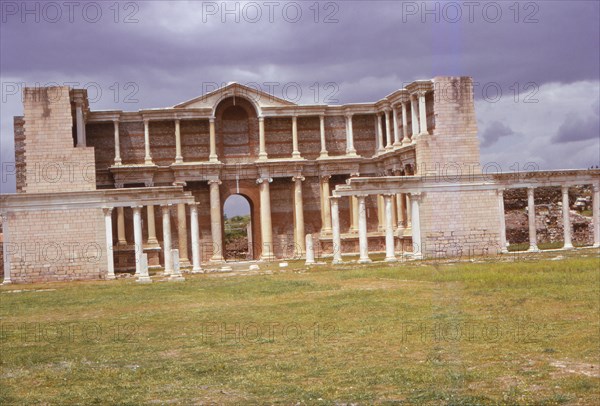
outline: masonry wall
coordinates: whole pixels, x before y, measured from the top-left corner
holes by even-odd
[[[96,186],[96,179],[93,148],[73,147],[73,122],[71,109],[70,92],[68,87],[50,87],[46,88],[24,88],[24,114],[25,120],[24,155],[26,163],[24,172],[25,176],[23,190],[28,193],[44,193],[95,190]]]
[[[429,192],[424,194],[420,209],[422,248],[425,257],[464,257],[484,255],[496,255],[500,249],[500,216],[496,191],[442,192]]]
[[[61,210],[41,210],[33,212],[17,212],[9,213],[5,229],[9,229],[7,243],[11,272],[11,280],[15,283],[25,283],[88,279],[103,279],[107,273],[107,266],[102,209],[72,209]]]

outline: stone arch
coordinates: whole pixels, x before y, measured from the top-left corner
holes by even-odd
[[[217,155],[223,163],[240,162],[250,162],[257,159],[259,150],[258,119],[258,113],[254,104],[245,98],[236,96],[231,96],[221,100],[214,108]]]

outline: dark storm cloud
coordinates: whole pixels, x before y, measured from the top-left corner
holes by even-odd
[[[499,138],[515,134],[513,130],[505,124],[498,121],[494,121],[490,123],[482,135],[483,141],[481,145],[483,147],[487,147],[492,145],[497,142]]]
[[[597,101],[593,107],[593,114],[584,117],[574,114],[570,114],[559,128],[557,133],[553,140],[554,142],[561,143],[565,143],[593,139],[600,140],[600,120]]]

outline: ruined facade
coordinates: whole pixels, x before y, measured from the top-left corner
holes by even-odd
[[[173,269],[171,248],[177,248],[181,265],[196,271],[223,263],[223,204],[230,195],[239,194],[247,199],[251,208],[252,252],[256,261],[305,257],[307,235],[321,255],[340,263],[343,253],[360,253],[359,262],[369,262],[368,252],[385,251],[390,262],[400,255],[416,258],[506,251],[502,189],[515,186],[513,180],[481,174],[471,78],[437,77],[431,80],[416,81],[376,102],[335,106],[321,105],[298,105],[235,83],[173,107],[132,111],[90,111],[85,90],[62,87],[24,90],[24,117],[15,117],[17,195],[3,195],[0,208],[4,219],[4,268],[9,282],[110,278],[119,271],[145,272],[142,260],[151,268]],[[596,173],[582,171],[561,177],[563,184],[594,184],[595,242],[599,242]],[[533,181],[520,187],[535,187]]]

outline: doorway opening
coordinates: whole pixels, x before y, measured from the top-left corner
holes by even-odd
[[[224,246],[223,255],[226,261],[230,261],[234,262],[252,260],[254,256],[252,236],[252,214],[251,205],[249,199],[240,194],[235,194],[228,197],[225,201],[223,211],[224,237]]]

